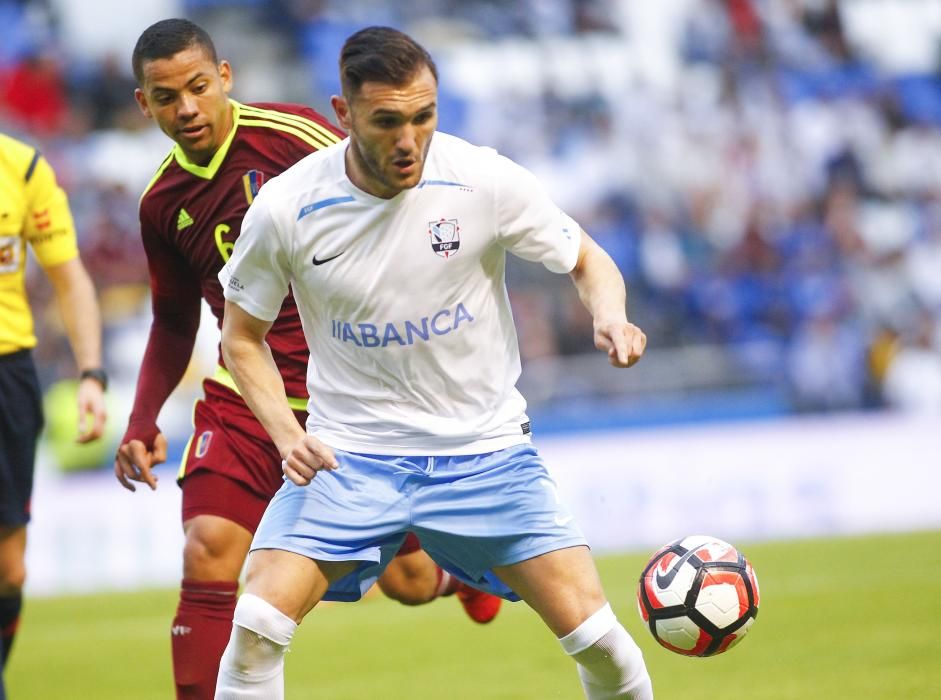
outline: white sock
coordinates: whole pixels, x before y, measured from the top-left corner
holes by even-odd
[[[439,567],[439,571],[441,572],[441,577],[436,589],[434,596],[435,599],[445,594],[452,582],[452,575]]]
[[[298,624],[258,596],[246,593],[239,598],[234,614],[232,634],[221,660],[214,700],[284,700],[284,682],[283,677],[284,655]]]
[[[651,681],[644,662],[641,650],[616,618],[608,603],[587,619],[572,632],[559,640],[565,651],[576,660],[585,696],[590,700],[611,700],[622,698],[633,700],[654,700]]]

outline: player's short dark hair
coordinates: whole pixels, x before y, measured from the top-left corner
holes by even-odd
[[[218,62],[215,46],[209,34],[199,26],[187,19],[173,18],[159,21],[147,28],[138,39],[132,54],[132,68],[138,84],[143,84],[143,64],[148,61],[169,58],[182,51],[195,46],[201,47],[214,63]]]
[[[340,77],[343,94],[348,99],[354,96],[365,82],[376,82],[398,86],[406,84],[426,65],[438,81],[437,69],[431,56],[424,48],[406,34],[390,27],[374,26],[360,30],[349,37],[342,47],[339,60]]]

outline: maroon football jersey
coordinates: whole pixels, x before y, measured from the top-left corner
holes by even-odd
[[[180,309],[200,296],[207,301],[221,328],[225,298],[217,274],[230,255],[243,218],[255,194],[267,179],[274,177],[310,153],[340,141],[344,135],[312,109],[294,104],[234,104],[234,130],[208,166],[200,167],[188,162],[178,147],[169,154],[140,201],[141,231],[149,265],[154,309]],[[266,339],[281,374],[289,397],[305,398],[308,351],[294,297],[289,294]]]

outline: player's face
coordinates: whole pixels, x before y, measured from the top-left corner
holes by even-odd
[[[165,59],[146,61],[143,65],[143,82],[135,92],[135,97],[143,113],[156,121],[161,130],[177,143],[191,161],[200,165],[206,165],[224,141],[232,126],[232,112],[227,95],[231,87],[231,68],[226,60],[216,64],[200,46],[193,46]]]
[[[340,124],[350,133],[350,147],[347,153],[347,169],[349,178],[361,189],[380,198],[390,198],[402,191],[417,186],[421,180],[426,158],[437,123],[437,83],[429,68],[424,67],[409,83],[399,86],[376,82],[366,82],[349,102],[341,97],[334,97],[333,102]]]

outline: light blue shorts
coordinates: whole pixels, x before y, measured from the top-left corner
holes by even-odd
[[[320,471],[309,485],[300,487],[287,479],[269,505],[256,532],[251,549],[280,549],[323,561],[362,561],[355,571],[330,585],[325,600],[357,601],[375,581],[395,555],[409,530],[418,536],[424,549],[443,569],[476,587],[515,601],[519,598],[490,571],[494,567],[516,563],[548,552],[588,543],[557,494],[556,486],[532,445],[525,444],[490,453],[475,455],[419,457],[378,456],[335,451],[340,467],[334,471]]]

